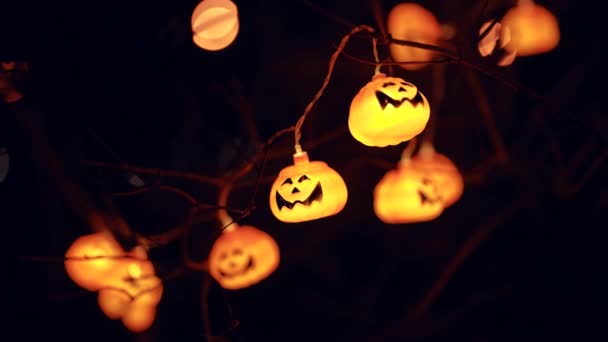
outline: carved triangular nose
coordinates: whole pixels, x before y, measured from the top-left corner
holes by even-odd
[[[407,91],[404,87],[400,87],[398,90],[398,92],[407,92]]]
[[[298,193],[301,191],[296,187],[294,187],[291,193],[293,194]]]

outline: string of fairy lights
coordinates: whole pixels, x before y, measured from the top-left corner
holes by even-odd
[[[371,34],[375,68],[374,73],[353,98],[349,108],[348,129],[353,138],[365,146],[384,147],[408,142],[399,162],[380,179],[373,191],[373,209],[378,219],[387,224],[404,224],[433,220],[458,201],[464,192],[464,178],[449,157],[436,151],[429,134],[422,139],[415,154],[419,137],[427,127],[432,113],[428,99],[416,85],[401,77],[387,76],[380,68],[389,64],[379,61],[377,32],[371,26],[361,25],[355,27],[343,38],[330,59],[327,74],[321,87],[294,126],[278,132],[260,147],[250,162],[217,184],[220,188],[217,206],[217,218],[222,227],[206,260],[197,265],[209,273],[223,289],[236,290],[252,286],[264,280],[280,266],[280,246],[268,233],[250,225],[240,225],[241,218],[235,220],[229,214],[228,199],[234,183],[253,169],[256,160],[265,159],[267,147],[280,137],[293,132],[294,136],[293,164],[285,166],[276,177],[270,188],[268,204],[275,218],[289,224],[318,220],[340,213],[348,203],[348,188],[340,174],[324,161],[310,158],[301,141],[301,129],[306,118],[329,84],[336,61],[353,35],[363,32]],[[66,253],[64,261],[66,272],[74,282],[85,290],[98,292],[98,306],[108,318],[122,321],[126,328],[135,333],[145,331],[154,323],[158,304],[163,297],[163,284],[147,254],[148,245],[141,244],[126,252],[107,230],[102,230],[76,239]],[[559,28],[554,15],[547,9],[530,0],[521,0],[498,20],[487,21],[479,30],[478,50],[481,56],[499,55],[497,65],[505,67],[513,63],[516,56],[528,56],[547,52],[556,47],[559,41]],[[443,35],[441,26],[432,12],[420,5],[406,2],[396,5],[387,17],[387,30],[391,40],[389,48],[392,61],[408,71],[419,70],[434,62],[435,55],[447,53],[437,46]],[[226,48],[235,40],[239,32],[238,6],[230,0],[203,0],[193,11],[191,22],[194,44],[205,50],[216,51]]]

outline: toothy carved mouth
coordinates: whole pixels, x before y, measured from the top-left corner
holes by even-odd
[[[254,267],[254,261],[252,257],[249,257],[249,260],[246,266],[240,270],[236,272],[232,273],[224,272],[226,271],[219,270],[220,275],[224,278],[232,278],[237,276],[242,275]]]
[[[421,104],[424,105],[424,101],[422,97],[420,92],[417,92],[416,96],[412,99],[404,98],[400,100],[396,100],[383,93],[382,91],[376,91],[376,97],[383,111],[387,106],[388,104],[392,104],[394,108],[398,108],[406,101],[410,103],[414,108]]]
[[[290,202],[286,200],[280,195],[278,191],[276,193],[276,203],[279,210],[280,210],[284,207],[291,209],[297,204],[301,204],[305,206],[309,206],[315,201],[321,202],[323,197],[323,193],[322,188],[320,183],[317,184],[309,196],[303,201],[297,200],[293,202]]]

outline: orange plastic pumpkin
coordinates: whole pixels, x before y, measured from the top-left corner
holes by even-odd
[[[395,145],[411,139],[422,132],[428,123],[430,116],[430,107],[428,101],[415,85],[400,78],[388,77],[384,74],[380,74],[373,77],[358,93],[351,102],[348,121],[348,127],[353,137],[365,145],[382,147],[390,145]]]
[[[306,152],[293,154],[294,164],[282,169],[272,185],[269,198],[271,211],[277,219],[289,223],[308,221],[334,215],[340,212],[344,207],[347,201],[348,193],[346,185],[341,176],[324,162],[320,161],[310,161]]]
[[[239,31],[238,7],[230,0],[203,0],[194,10],[191,19],[191,23],[193,34],[193,40],[196,45],[206,50],[215,51],[223,49],[232,43],[235,39]]]
[[[273,238],[268,234],[252,226],[236,226],[235,229],[225,230],[214,243],[209,255],[209,273],[223,288],[233,290],[249,287],[265,279],[277,269],[280,259],[279,247]]]
[[[419,222],[433,220],[442,213],[444,208],[442,196],[440,192],[436,181],[431,175],[412,166],[410,162],[402,161],[396,169],[388,171],[378,183],[374,190],[374,209],[375,213],[379,219],[386,223],[393,224]]]
[[[88,290],[93,291],[100,289],[107,284],[109,277],[112,277],[116,267],[120,264],[121,260],[112,258],[126,255],[121,246],[117,243],[109,232],[105,231],[83,236],[74,241],[68,250],[65,255],[66,259],[64,265],[69,277],[78,285]]]
[[[387,29],[389,34],[395,39],[406,40],[432,45],[436,45],[442,33],[441,26],[433,13],[418,4],[412,3],[401,3],[392,8],[387,19]],[[398,62],[421,61],[431,61],[434,55],[434,51],[415,47],[399,45],[392,43],[390,46],[390,52],[394,61]],[[421,63],[413,64],[400,64],[401,67],[408,70],[416,70],[424,67],[429,64]]]
[[[532,1],[521,1],[518,5],[512,8],[507,12],[502,20],[502,25],[509,28],[511,38],[509,43],[504,46],[506,50],[515,52],[520,56],[526,56],[539,54],[547,52],[553,49],[558,45],[560,38],[559,24],[555,16],[548,10],[544,7],[536,4]]]
[[[411,165],[415,168],[427,173],[435,180],[437,187],[442,197],[445,209],[457,202],[463,194],[464,186],[463,178],[455,164],[445,155],[438,153],[433,150],[424,151],[421,147],[421,152],[411,159]]]
[[[103,312],[111,319],[121,319],[123,324],[131,331],[138,333],[147,330],[154,322],[157,310],[157,305],[162,293],[162,286],[159,281],[157,286],[152,287],[135,298],[131,297],[126,293],[115,289],[104,289],[99,291],[98,302]]]
[[[133,302],[129,307],[122,318],[122,322],[126,328],[133,332],[137,333],[142,332],[146,330],[151,327],[154,322],[156,315],[157,309],[156,305],[152,305],[138,304],[137,302]]]
[[[70,278],[80,286],[91,291],[98,291],[98,303],[103,313],[111,319],[122,319],[126,327],[135,333],[145,330],[153,323],[156,311],[156,307],[162,296],[163,289],[161,279],[155,276],[154,266],[148,259],[146,251],[139,246],[126,253],[107,230],[97,233],[86,235],[76,239],[66,253],[65,267]]]
[[[103,313],[111,319],[122,319],[124,325],[130,330],[134,332],[140,332],[149,328],[154,322],[156,311],[156,307],[162,298],[163,288],[161,279],[156,276],[153,264],[148,260],[143,249],[136,252],[142,260],[135,259],[122,264],[114,270],[113,276],[109,278],[109,282],[99,292],[98,299],[98,303]]]

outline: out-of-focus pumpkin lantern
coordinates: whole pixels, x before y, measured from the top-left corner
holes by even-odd
[[[392,8],[388,16],[387,23],[387,29],[392,38],[403,40],[407,40],[430,45],[435,45],[441,36],[442,32],[441,26],[433,13],[418,4],[406,2],[399,4]],[[397,62],[420,61],[431,61],[434,55],[434,51],[415,47],[400,45],[393,43],[390,46],[390,52],[393,60]],[[400,64],[401,67],[408,70],[416,70],[424,67],[428,64],[422,63],[417,63],[413,64]]]
[[[504,49],[505,45],[510,42],[510,33],[508,27],[503,26],[500,22],[497,22],[490,28],[492,21],[486,21],[479,30],[479,36],[488,29],[491,30],[478,42],[478,49],[482,57],[494,56],[497,58],[496,63],[499,66],[507,66],[512,64],[517,55],[516,51],[508,51]]]
[[[235,229],[225,230],[214,243],[208,258],[210,275],[225,289],[235,290],[251,286],[265,279],[277,269],[280,259],[279,247],[273,238],[268,234],[252,226],[239,226],[233,223]]]
[[[422,146],[418,154],[411,158],[411,165],[415,168],[430,175],[434,180],[443,200],[443,204],[445,208],[449,207],[459,200],[462,195],[464,188],[464,183],[463,178],[455,164],[446,156],[437,152],[430,146],[426,147]]]
[[[109,318],[114,320],[119,319],[122,317],[129,307],[131,303],[131,299],[128,294],[123,292],[119,289],[105,288],[107,289],[101,289],[98,293],[98,304],[102,312]]]
[[[395,169],[388,171],[379,182],[374,189],[374,211],[378,218],[384,222],[390,224],[409,223],[427,221],[433,220],[441,214],[444,208],[442,196],[440,192],[436,181],[431,175],[412,166],[410,160],[400,161],[399,166]]]
[[[122,318],[122,321],[126,328],[135,333],[139,333],[144,331],[151,327],[154,322],[156,315],[157,309],[156,305],[152,305],[138,304],[135,300],[129,307]]]
[[[113,276],[115,269],[120,262],[119,258],[126,255],[121,246],[117,243],[109,232],[105,231],[83,236],[74,241],[68,250],[65,255],[66,259],[64,263],[65,268],[68,275],[76,284],[90,291],[95,291],[106,285],[109,277]]]
[[[132,331],[137,332],[145,330],[153,323],[156,311],[156,306],[160,301],[163,291],[161,279],[155,276],[154,266],[148,259],[145,249],[139,246],[126,253],[107,230],[79,237],[66,252],[65,268],[70,278],[80,286],[91,291],[99,290],[98,297],[98,303],[103,313],[111,319],[122,319],[125,326]]]
[[[193,40],[196,45],[206,50],[215,51],[223,49],[232,43],[235,39],[239,30],[239,23],[237,6],[231,0],[203,0],[194,10],[191,19],[191,23],[193,34]]]
[[[135,260],[128,263],[124,263],[115,269],[114,275],[105,287],[99,291],[98,302],[102,312],[112,319],[122,319],[123,324],[130,330],[134,332],[140,332],[149,328],[154,321],[156,312],[156,307],[162,298],[163,288],[161,279],[156,276],[153,265],[149,260]]]
[[[343,209],[347,201],[348,193],[346,185],[341,176],[324,162],[320,161],[310,161],[306,152],[300,152],[293,155],[294,165],[288,166],[282,169],[272,185],[269,198],[271,210],[275,217],[284,222],[300,222],[313,220],[337,214]]]
[[[388,77],[384,74],[377,74],[360,90],[351,102],[348,121],[349,130],[355,139],[366,145],[382,147],[397,144],[409,140],[422,132],[428,123],[430,116],[430,107],[428,101],[415,85],[400,78]]]
[[[502,25],[509,28],[511,38],[508,44],[504,45],[506,50],[515,52],[520,56],[526,56],[539,54],[547,52],[553,49],[558,45],[560,38],[559,24],[555,16],[548,10],[544,7],[536,4],[532,1],[529,0],[525,1],[519,1],[518,5],[512,8],[507,12],[502,20]]]

